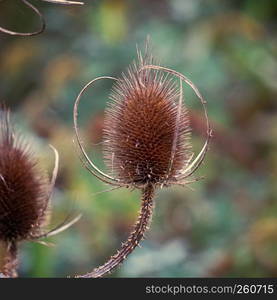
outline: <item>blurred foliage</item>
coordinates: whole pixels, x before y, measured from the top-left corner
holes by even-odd
[[[47,167],[50,173],[53,166],[53,156],[47,145],[51,143],[58,149],[61,159],[58,179],[53,199],[53,210],[50,228],[62,221],[68,214],[82,213],[83,217],[76,225],[57,236],[48,240],[56,246],[48,247],[33,243],[22,244],[20,272],[21,276],[58,277],[85,273],[106,260],[127,236],[139,208],[139,196],[137,192],[123,189],[98,193],[109,188],[90,175],[80,164],[72,141],[73,137],[72,109],[74,100],[83,85],[95,77],[104,75],[119,76],[136,56],[136,44],[142,46],[147,35],[151,36],[155,56],[164,65],[182,72],[194,82],[208,101],[208,109],[214,131],[214,137],[205,162],[198,172],[206,178],[184,189],[173,187],[159,192],[156,198],[156,208],[151,228],[146,239],[119,270],[110,276],[117,277],[156,276],[180,277],[191,276],[277,276],[277,110],[277,1],[177,0],[113,0],[87,1],[84,7],[68,7],[34,1],[46,17],[47,29],[42,35],[26,38],[0,35],[0,98],[12,108],[17,127],[31,139],[43,164]],[[80,125],[88,154],[102,167],[101,149],[103,114],[108,98],[111,82],[104,82],[87,92],[80,105]],[[0,11],[1,26],[27,31],[39,25],[36,16],[18,1],[2,1]],[[189,90],[186,90],[186,102],[191,112],[192,142],[196,152],[203,142],[204,127],[202,111]]]

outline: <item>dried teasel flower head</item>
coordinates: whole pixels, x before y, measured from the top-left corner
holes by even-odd
[[[6,245],[7,251],[7,257],[2,272],[6,276],[16,277],[16,272],[15,270],[17,265],[16,252],[18,242],[26,240],[37,240],[41,238],[55,234],[59,231],[65,229],[64,226],[60,226],[49,232],[45,232],[46,218],[49,208],[49,202],[56,179],[58,168],[58,152],[51,146],[55,154],[55,166],[53,172],[52,178],[50,182],[45,173],[39,168],[37,160],[30,150],[29,144],[18,135],[14,131],[11,124],[9,111],[5,107],[1,107],[0,114],[0,213],[0,241]]]
[[[185,185],[198,179],[187,180],[201,165],[207,151],[211,135],[211,131],[206,108],[206,103],[195,85],[185,76],[171,69],[155,65],[147,43],[144,56],[138,50],[138,62],[134,63],[122,77],[118,79],[111,77],[100,77],[91,81],[82,89],[75,102],[73,117],[77,142],[79,147],[81,160],[86,168],[95,176],[104,182],[119,187],[139,188],[142,192],[142,199],[140,215],[136,224],[128,239],[116,255],[112,256],[107,263],[87,274],[83,277],[99,277],[111,271],[126,258],[138,244],[143,237],[151,219],[154,193],[157,188],[175,184],[180,185]],[[104,157],[110,172],[107,174],[100,170],[88,157],[83,147],[78,131],[77,119],[78,115],[78,106],[82,95],[88,87],[102,79],[111,79],[116,81],[110,97],[111,101],[106,111],[104,125],[104,139],[103,143]],[[188,114],[183,102],[183,83],[187,83],[193,90],[203,106],[207,129],[207,139],[199,154],[194,159],[189,141],[190,130]]]
[[[39,10],[38,8],[37,8],[33,5],[27,0],[21,0],[22,2],[23,3],[28,7],[39,17],[40,21],[40,27],[38,30],[31,32],[19,32],[10,30],[0,26],[0,32],[2,32],[10,35],[19,36],[32,36],[37,35],[45,31],[46,26],[44,18],[42,14]],[[85,3],[78,1],[58,0],[42,0],[40,1],[66,5],[82,5]]]
[[[158,185],[162,185],[176,181],[176,177],[180,175],[184,166],[191,154],[191,148],[189,142],[189,135],[190,131],[188,115],[184,106],[178,105],[178,98],[181,96],[175,83],[169,80],[159,71],[154,72],[150,69],[143,69],[144,65],[153,65],[153,58],[149,55],[143,58],[139,53],[139,63],[133,65],[129,68],[128,73],[123,75],[122,79],[117,81],[113,89],[111,96],[112,101],[106,111],[106,115],[104,129],[104,153],[106,162],[113,175],[117,177],[121,182],[138,187],[149,184]]]

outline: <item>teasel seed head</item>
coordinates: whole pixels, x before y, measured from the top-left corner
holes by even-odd
[[[127,74],[123,74],[122,78],[116,82],[111,95],[111,101],[109,107],[106,111],[104,127],[104,155],[108,168],[112,174],[124,183],[136,186],[143,186],[147,184],[162,185],[170,181],[174,181],[176,176],[180,174],[185,163],[191,154],[191,147],[189,143],[189,135],[190,131],[188,114],[186,108],[178,106],[178,98],[180,94],[175,83],[166,77],[159,71],[154,72],[149,69],[141,70],[144,66],[153,64],[152,56],[148,54],[143,58],[139,53],[139,63],[134,63],[129,69]],[[175,142],[174,151],[174,158],[172,158],[173,142]]]
[[[38,161],[30,149],[30,145],[20,136],[14,130],[10,121],[10,114],[8,109],[2,105],[0,109],[0,240],[5,246],[7,252],[2,272],[5,276],[12,277],[16,277],[17,257],[17,244],[22,241],[35,241],[41,238],[53,235],[65,229],[78,220],[77,218],[66,224],[64,222],[52,230],[47,232],[44,227],[47,225],[47,217],[50,213],[49,204],[57,175],[59,158],[56,149],[51,146],[55,154],[55,164],[51,180],[49,180],[47,174],[38,166]]]
[[[109,273],[124,261],[144,237],[146,231],[149,227],[153,211],[155,190],[160,187],[175,185],[185,185],[199,179],[187,180],[199,167],[204,160],[212,133],[206,109],[206,102],[196,87],[189,79],[179,72],[154,64],[149,49],[148,42],[143,56],[138,50],[138,62],[134,63],[119,79],[108,76],[99,77],[89,82],[81,91],[75,101],[73,114],[75,133],[81,161],[88,171],[102,181],[116,187],[137,188],[141,190],[141,207],[137,221],[126,242],[122,244],[121,249],[104,264],[91,272],[79,277],[101,277]],[[108,175],[100,170],[89,158],[83,146],[78,130],[78,106],[84,91],[97,81],[104,79],[108,79],[116,81],[110,97],[111,101],[105,113],[103,150],[104,158],[109,170]],[[189,142],[190,132],[189,119],[187,110],[183,103],[183,83],[187,84],[192,88],[203,107],[207,129],[207,137],[204,145],[197,156],[193,160],[193,153]],[[179,81],[173,81],[175,76]]]
[[[49,185],[48,178],[39,170],[37,161],[31,153],[29,149],[29,145],[17,136],[14,133],[10,123],[8,111],[2,111],[0,123],[0,151],[1,155],[0,162],[0,240],[8,242],[14,240],[18,241],[27,239],[37,235],[40,231],[40,229],[44,222],[48,206],[49,194]]]

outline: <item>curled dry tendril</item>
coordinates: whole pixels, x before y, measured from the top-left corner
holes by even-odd
[[[32,36],[37,35],[45,31],[46,25],[45,20],[40,10],[33,5],[27,0],[20,0],[28,7],[39,17],[40,25],[39,29],[36,30],[31,32],[20,32],[11,30],[0,26],[0,32],[2,32],[9,35],[18,36]],[[40,1],[47,2],[65,5],[82,5],[85,3],[77,1],[56,0],[42,0]]]

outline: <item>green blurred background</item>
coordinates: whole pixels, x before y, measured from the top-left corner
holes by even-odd
[[[93,177],[80,165],[73,143],[72,111],[74,100],[84,84],[95,77],[104,75],[119,76],[136,56],[136,45],[143,46],[147,34],[151,36],[154,55],[162,65],[182,72],[196,84],[208,102],[208,110],[215,133],[206,160],[197,173],[206,177],[188,188],[172,187],[158,192],[153,223],[145,241],[111,277],[232,277],[277,276],[277,113],[277,1],[244,0],[240,1],[214,0],[116,0],[88,1],[84,7],[68,7],[32,0],[46,17],[47,29],[42,35],[27,38],[13,37],[0,33],[0,98],[11,107],[17,127],[30,139],[42,164],[50,173],[53,166],[53,155],[48,146],[49,142],[58,149],[61,159],[60,168],[52,204],[51,229],[69,214],[83,213],[82,219],[70,229],[48,240],[56,246],[48,247],[35,243],[22,243],[20,254],[20,277],[61,277],[86,273],[105,261],[125,240],[136,218],[140,202],[138,192],[124,189],[101,193],[97,193],[109,188]],[[96,84],[94,89],[87,91],[80,104],[80,127],[88,154],[103,168],[101,148],[103,116],[112,82]],[[38,25],[37,17],[19,1],[1,0],[0,5],[0,26],[23,31],[34,30]],[[197,152],[204,142],[205,124],[201,107],[192,94],[187,90],[186,101],[190,111],[193,147]]]

